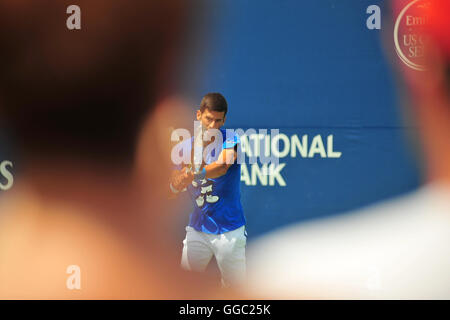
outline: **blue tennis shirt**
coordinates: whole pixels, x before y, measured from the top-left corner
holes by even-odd
[[[207,179],[197,182],[194,181],[186,188],[192,200],[194,208],[190,215],[188,225],[195,229],[195,230],[211,234],[220,234],[237,229],[246,223],[240,199],[240,182],[241,170],[240,165],[235,161],[229,168],[225,175],[212,179]],[[208,164],[216,161],[218,156],[223,149],[233,148],[241,146],[239,136],[235,133],[231,136],[226,137],[226,130],[220,129],[222,134],[223,142],[217,149],[210,152],[205,156],[205,163]],[[190,141],[190,148],[192,152],[194,137]]]

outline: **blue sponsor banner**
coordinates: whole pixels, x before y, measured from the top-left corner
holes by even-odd
[[[229,111],[226,126],[230,128],[276,128],[289,140],[288,155],[279,159],[281,168],[272,179],[274,183],[260,179],[261,166],[246,164],[242,177],[242,200],[247,219],[249,239],[288,224],[338,214],[411,191],[420,184],[420,172],[407,138],[415,128],[402,122],[393,74],[387,57],[395,57],[395,52],[385,52],[381,37],[384,25],[383,17],[388,11],[385,1],[371,0],[324,0],[310,1],[288,0],[248,0],[230,1],[220,0],[221,8],[214,12],[214,27],[211,57],[206,67],[206,76],[198,92],[198,97],[207,92],[222,92],[229,102]],[[292,138],[301,141],[306,134],[310,148],[315,136],[319,136],[326,156],[318,152],[303,157],[298,150],[296,157],[290,156],[293,149]],[[371,14],[366,11],[372,4],[380,7],[381,29],[368,29],[367,21]],[[333,151],[341,153],[339,157],[328,157],[328,136],[332,136]],[[280,151],[285,147],[282,141]]]
[[[388,57],[397,57],[394,49],[383,45],[381,35],[385,26],[383,18],[387,13],[386,1],[374,0],[214,0],[216,5],[210,8],[210,35],[205,39],[209,52],[202,69],[206,70],[200,84],[192,94],[198,101],[205,92],[222,92],[230,104],[226,128],[278,129],[283,137],[280,141],[280,159],[273,176],[261,176],[262,164],[246,164],[242,171],[242,201],[247,219],[249,239],[288,224],[338,214],[413,190],[420,184],[420,170],[412,152],[407,144],[407,137],[415,128],[402,122],[395,83]],[[0,161],[3,165],[0,180],[2,186],[8,185],[8,173],[15,170],[4,161],[15,161],[6,140],[0,134]],[[381,7],[381,30],[367,28],[368,8],[374,5]],[[189,210],[185,210],[184,223]]]

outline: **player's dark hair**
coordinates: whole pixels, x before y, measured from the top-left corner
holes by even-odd
[[[224,117],[227,113],[228,109],[228,105],[226,100],[222,94],[218,93],[207,93],[202,99],[200,105],[200,112],[204,112],[205,109],[209,109],[210,111],[223,112],[224,112]]]
[[[76,157],[105,159],[110,163],[129,165],[133,159],[136,140],[143,120],[158,100],[162,99],[167,90],[174,64],[172,59],[177,49],[180,26],[184,24],[186,8],[182,0],[160,0],[131,2],[127,0],[89,0],[67,1],[42,0],[38,2],[28,1],[26,5],[14,5],[12,1],[0,0],[0,119],[10,134],[17,152],[23,157],[40,156],[51,157],[55,154],[63,154]],[[74,3],[81,8],[81,30],[70,30],[65,26],[70,14],[66,14],[67,7]]]

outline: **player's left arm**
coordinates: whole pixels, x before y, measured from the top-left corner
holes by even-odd
[[[187,179],[189,183],[193,180],[200,180],[210,178],[214,179],[219,177],[225,175],[232,164],[236,161],[237,157],[237,145],[234,145],[234,147],[228,148],[223,149],[220,154],[217,160],[214,162],[205,166],[197,173],[189,172],[189,176]]]
[[[216,161],[204,167],[206,171],[206,178],[217,178],[226,174],[231,165],[236,161],[237,157],[236,145],[234,148],[223,149]]]

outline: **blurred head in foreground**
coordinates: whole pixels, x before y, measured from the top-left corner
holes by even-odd
[[[427,183],[413,193],[356,212],[319,221],[292,226],[263,237],[249,248],[249,262],[250,292],[252,296],[277,298],[360,299],[450,299],[450,208],[450,21],[447,16],[450,11],[450,1],[444,0],[392,0],[393,18],[392,29],[384,25],[384,35],[391,43],[394,26],[396,35],[398,25],[405,24],[397,51],[398,57],[393,55],[393,63],[399,74],[399,81],[406,90],[403,103],[416,124],[417,135],[420,139],[427,170]],[[394,52],[394,45],[387,44],[389,51]]]
[[[0,5],[0,38],[1,42],[0,59],[0,92],[2,125],[12,131],[15,145],[25,162],[30,157],[72,157],[76,153],[81,158],[108,160],[109,164],[131,167],[138,134],[147,116],[167,92],[174,64],[172,60],[177,52],[181,29],[186,23],[186,9],[182,1],[175,0],[167,1],[140,1],[131,5],[124,1],[75,1],[81,11],[81,30],[69,30],[66,26],[66,21],[69,17],[65,9],[74,2],[45,0],[36,5],[31,1],[15,1],[1,0]]]
[[[168,99],[181,50],[180,44],[189,25],[190,13],[184,0],[130,1],[126,0],[64,1],[0,0],[0,125],[10,134],[19,161],[18,174],[13,188],[3,194],[0,203],[0,298],[162,298],[195,297],[196,291],[178,270],[177,248],[171,250],[170,233],[166,235],[162,221],[168,211],[159,195],[161,181],[167,181],[165,163],[168,163],[164,148],[160,143],[161,132],[168,123],[167,113],[173,123],[177,103]],[[81,30],[69,30],[66,25],[68,7],[74,4],[81,8]],[[136,183],[135,173],[141,169],[147,176],[144,183]],[[80,280],[68,279],[78,267]]]
[[[394,57],[395,65],[399,72],[400,81],[404,83],[406,100],[405,104],[406,112],[411,114],[418,127],[427,169],[426,175],[429,182],[443,182],[450,186],[450,21],[447,16],[450,11],[450,2],[445,0],[435,0],[407,1],[397,0],[392,2],[392,9],[395,16],[400,15],[406,6],[410,4],[402,16],[408,25],[412,25],[413,31],[409,32],[418,39],[417,52],[403,50],[403,52],[408,53],[414,57],[411,53],[417,53],[417,59],[420,63],[420,70],[411,67],[408,62],[404,63],[398,57]],[[411,36],[406,32],[399,31],[399,37],[403,42],[403,37]],[[413,17],[414,12],[419,13],[424,21],[420,21]],[[402,48],[397,48],[397,53],[402,52]]]

